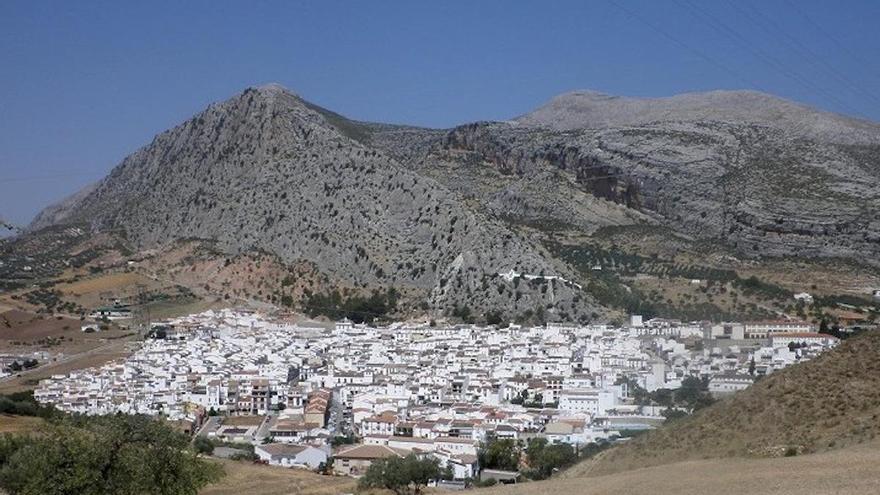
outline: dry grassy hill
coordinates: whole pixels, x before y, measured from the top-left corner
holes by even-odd
[[[689,461],[588,478],[563,478],[476,491],[481,495],[541,495],[549,493],[572,495],[772,495],[857,495],[875,493],[880,485],[880,472],[875,468],[880,460],[880,446],[875,442],[868,445],[861,445],[814,455],[768,459],[720,459]]]
[[[273,495],[329,495],[355,492],[356,481],[351,478],[344,477],[324,476],[306,470],[294,469],[287,469],[234,461],[219,461],[222,465],[226,474],[218,483],[209,486],[201,491],[199,495],[235,495],[246,494]]]
[[[567,472],[566,477],[604,474],[688,460],[735,457],[776,457],[786,455],[820,452],[870,441],[880,432],[880,333],[869,333],[846,341],[836,349],[808,362],[785,369],[761,380],[751,387],[688,418],[640,437],[607,452],[596,460],[580,464]]]

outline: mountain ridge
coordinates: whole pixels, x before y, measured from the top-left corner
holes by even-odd
[[[356,121],[308,101],[275,83],[248,89],[155,136],[151,142],[128,156],[93,188],[45,210],[32,223],[31,232],[57,224],[81,222],[95,231],[120,231],[136,251],[186,239],[204,239],[229,256],[255,250],[275,254],[283,264],[315,266],[323,283],[315,292],[340,287],[357,293],[399,287],[412,307],[436,314],[458,313],[466,308],[482,315],[497,311],[520,318],[591,319],[607,314],[614,301],[596,302],[594,295],[609,284],[631,293],[631,280],[606,279],[580,269],[561,251],[575,249],[604,228],[664,229],[695,246],[706,241],[727,253],[754,260],[789,256],[856,259],[870,264],[880,252],[880,144],[845,144],[809,136],[778,123],[705,120],[693,104],[681,111],[664,102],[658,111],[639,113],[644,102],[590,92],[556,98],[625,105],[624,109],[599,114],[634,122],[601,128],[541,124],[542,107],[512,122],[476,122],[446,130]],[[498,274],[510,272],[549,277],[504,281]],[[571,123],[584,116],[575,110]],[[658,114],[676,119],[656,121]],[[751,92],[758,99],[774,97]]]
[[[611,95],[591,90],[575,90],[555,96],[542,106],[512,120],[520,124],[547,126],[559,130],[645,124],[654,122],[710,120],[772,124],[794,130],[805,137],[841,140],[846,144],[865,143],[875,144],[880,142],[880,124],[870,121],[821,110],[762,92],[750,90],[717,90],[702,92],[688,92],[665,97],[630,97]]]

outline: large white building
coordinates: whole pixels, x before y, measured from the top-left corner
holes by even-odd
[[[813,325],[808,322],[793,320],[768,320],[764,321],[746,322],[744,326],[745,339],[767,339],[770,334],[779,333],[805,333],[814,331]]]

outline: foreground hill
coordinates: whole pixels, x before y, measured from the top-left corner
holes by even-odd
[[[880,430],[880,335],[874,331],[846,341],[837,348],[805,363],[790,367],[762,379],[747,389],[692,416],[636,438],[599,456],[597,460],[584,462],[568,471],[565,476],[610,473],[679,461],[710,458],[745,457],[768,457],[826,451],[873,440]]]
[[[717,92],[660,99],[627,99],[589,93],[563,95],[537,111],[510,122],[482,122],[441,130],[353,121],[311,103],[276,85],[248,89],[164,133],[124,160],[102,181],[46,210],[34,220],[29,233],[0,245],[3,255],[26,260],[40,253],[19,257],[22,245],[36,251],[57,245],[42,237],[44,232],[104,233],[128,251],[162,257],[166,251],[179,252],[180,243],[200,243],[199,260],[232,263],[241,257],[269,259],[244,271],[265,273],[260,281],[240,290],[251,298],[297,303],[306,290],[319,293],[338,288],[361,294],[393,287],[402,293],[401,312],[482,318],[493,311],[518,320],[587,320],[633,312],[684,318],[745,318],[774,315],[786,309],[791,293],[832,281],[854,295],[869,295],[880,261],[880,126],[750,92]],[[680,301],[692,278],[727,284],[746,271],[781,272],[777,264],[792,256],[805,263],[830,263],[833,277],[808,277],[776,294],[771,310],[765,300],[741,297],[725,301],[695,293]],[[868,280],[845,277],[843,273],[868,274]]]
[[[593,477],[572,477],[539,482],[518,484],[477,491],[481,493],[503,495],[534,495],[552,493],[571,495],[789,495],[858,495],[876,492],[880,477],[876,466],[880,459],[880,445],[873,443],[825,453],[803,456],[767,459],[719,459],[682,462]]]

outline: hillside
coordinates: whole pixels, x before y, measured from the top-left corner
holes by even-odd
[[[178,127],[157,136],[152,143],[127,158],[89,193],[52,211],[51,218],[64,218],[66,222],[86,222],[96,230],[121,230],[137,250],[166,245],[183,238],[209,240],[217,251],[230,255],[257,250],[274,254],[286,265],[308,264],[319,273],[315,290],[393,288],[440,310],[469,303],[476,295],[480,306],[513,310],[515,304],[532,308],[552,303],[575,318],[596,309],[586,297],[577,298],[565,284],[541,291],[524,288],[517,293],[496,274],[512,269],[529,273],[557,273],[557,269],[543,258],[540,252],[494,223],[462,206],[444,186],[405,169],[389,156],[364,144],[368,137],[339,116],[308,103],[275,84],[246,91],[228,101],[214,105]],[[36,219],[33,229],[43,226],[45,215]]]
[[[864,297],[880,280],[880,125],[815,110],[758,93],[716,92],[659,99],[628,99],[582,92],[558,97],[545,107],[511,122],[480,122],[443,130],[352,121],[275,85],[248,89],[165,132],[121,162],[105,179],[39,214],[27,234],[0,243],[0,250],[11,259],[45,258],[47,267],[75,247],[72,237],[56,241],[60,232],[77,232],[79,244],[95,231],[108,236],[103,249],[121,253],[149,253],[150,266],[162,266],[175,282],[222,297],[299,305],[305,296],[339,289],[352,295],[395,289],[401,294],[400,315],[466,315],[479,320],[492,311],[520,321],[612,318],[634,311],[682,318],[759,317],[787,311],[791,292],[811,289],[834,295],[824,284],[832,283],[850,295]],[[807,277],[770,294],[720,300],[710,294],[686,294],[689,280],[696,278],[726,285],[720,294],[737,289],[731,282],[755,273],[776,273],[789,257],[797,257],[805,274],[826,264],[833,277]],[[197,244],[198,258],[206,263],[251,260],[242,270],[263,273],[263,278],[228,291],[181,275],[186,265],[170,266],[186,243]],[[1,270],[19,278],[2,283],[21,288],[34,276],[9,265]],[[94,255],[82,261],[90,267],[102,259],[98,248],[76,249]],[[549,278],[501,278],[510,271]]]
[[[880,366],[876,357],[880,354],[880,334],[870,332],[846,341],[837,348],[805,363],[790,367],[760,380],[751,387],[692,416],[636,438],[599,456],[597,461],[586,461],[565,473],[567,477],[604,474],[686,460],[739,457],[773,457],[826,451],[873,440],[880,432]]]
[[[813,455],[768,459],[718,459],[681,462],[660,466],[586,478],[572,477],[479,490],[477,493],[504,495],[536,495],[550,493],[573,495],[774,495],[858,495],[876,492],[880,476],[875,467],[880,460],[880,446],[875,443]]]

